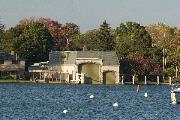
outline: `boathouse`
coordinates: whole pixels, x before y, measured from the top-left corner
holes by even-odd
[[[41,82],[46,82],[48,79],[49,72],[48,67],[48,62],[50,61],[46,61],[46,62],[35,63],[32,65],[28,67],[29,74],[30,78],[30,81]]]
[[[53,73],[55,74],[49,74],[58,80],[62,80],[62,78],[69,82],[70,83],[79,79],[79,81],[84,83],[91,84],[118,84],[119,82],[119,63],[118,58],[115,52],[113,51],[64,51],[53,51],[49,53],[49,59],[48,68],[49,72]]]

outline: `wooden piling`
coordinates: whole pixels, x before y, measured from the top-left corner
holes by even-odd
[[[133,86],[135,83],[135,76],[133,76],[132,80],[133,78]]]
[[[121,79],[121,83],[123,86],[124,82],[124,76],[122,76]]]
[[[169,85],[171,85],[172,81],[172,77],[169,77]]]
[[[159,76],[157,76],[157,85],[159,85]]]
[[[147,83],[147,77],[145,75],[145,86]]]

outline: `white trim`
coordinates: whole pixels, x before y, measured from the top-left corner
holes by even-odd
[[[101,60],[98,58],[76,58],[76,60]]]

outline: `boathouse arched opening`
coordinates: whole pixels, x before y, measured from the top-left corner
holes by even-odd
[[[115,71],[107,71],[103,72],[103,84],[115,84],[116,83],[115,78],[116,78]]]
[[[82,63],[78,65],[78,72],[80,73],[84,73],[85,75],[85,79],[84,83],[89,84],[99,84],[100,82],[100,76],[99,75],[100,71],[99,73],[100,69],[100,65],[95,63]]]

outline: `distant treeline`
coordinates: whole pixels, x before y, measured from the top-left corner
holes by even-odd
[[[178,50],[180,42],[180,30],[176,28],[163,24],[156,24],[145,26],[143,26],[138,23],[134,22],[130,22],[122,23],[114,29],[111,28],[109,24],[104,20],[98,29],[90,30],[82,34],[80,31],[80,27],[74,23],[68,23],[62,24],[56,21],[50,19],[42,18],[36,19],[24,19],[19,22],[16,26],[9,29],[5,30],[4,26],[1,22],[0,27],[0,49],[7,52],[15,51],[19,55],[21,59],[25,59],[29,65],[35,62],[46,61],[48,60],[48,55],[51,50],[55,51],[74,50],[87,50],[110,51],[116,51],[119,58],[120,64],[120,70],[121,74],[138,75],[162,75],[175,76],[176,70],[177,72],[176,66],[180,67],[179,66],[180,57],[180,50]],[[163,70],[163,57],[164,59],[164,66],[165,70]]]

